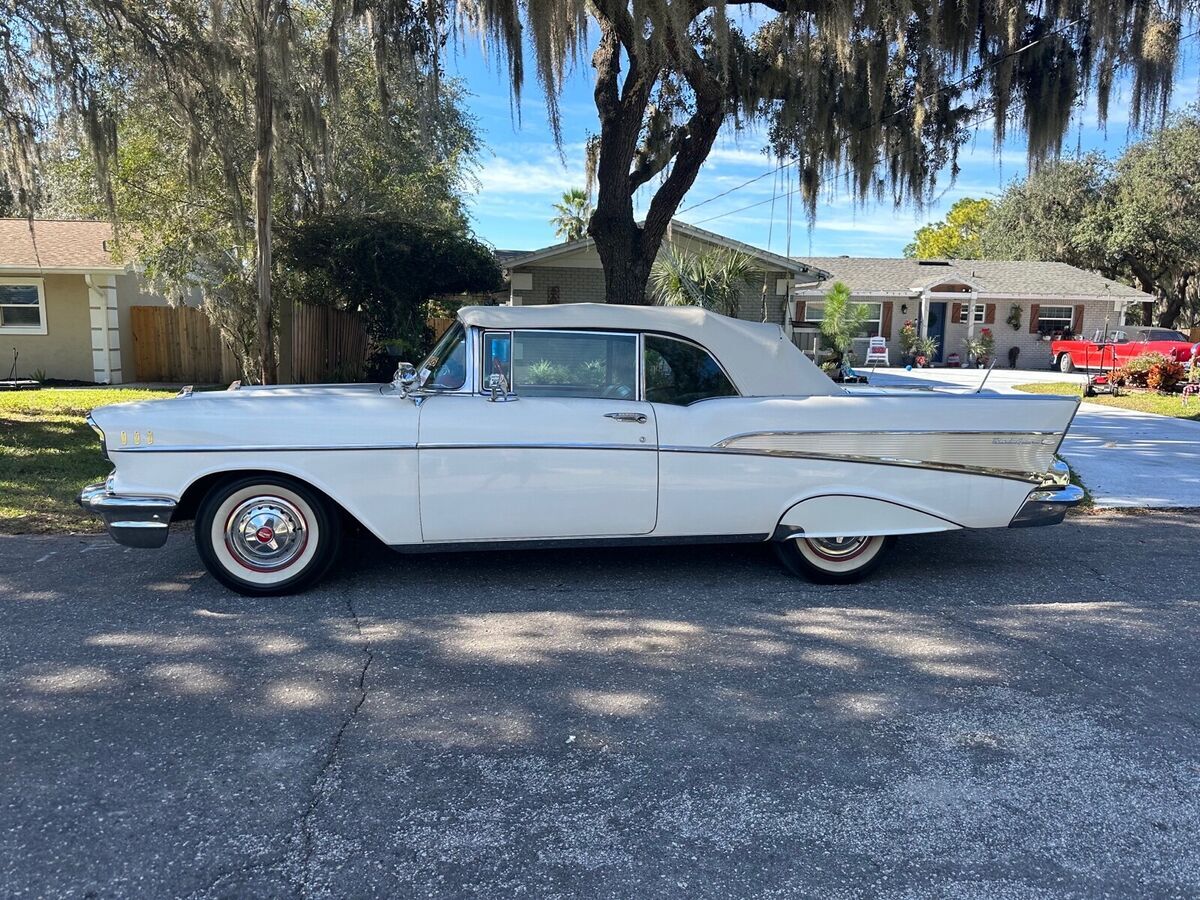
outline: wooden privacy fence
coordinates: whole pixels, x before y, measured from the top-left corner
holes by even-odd
[[[445,332],[457,321],[456,318],[448,317],[431,317],[426,320],[427,326],[432,329],[434,342],[440,339]]]
[[[328,307],[296,304],[293,310],[292,359],[293,381],[297,383],[319,383],[356,380],[362,377],[367,357],[369,342],[359,314]]]
[[[134,378],[139,381],[209,384],[226,383],[240,377],[235,357],[222,340],[218,330],[199,309],[183,306],[132,306],[130,310],[134,355]],[[358,314],[330,308],[297,304],[293,310],[292,345],[292,380],[296,383],[318,383],[355,380],[362,377],[370,342]]]
[[[130,310],[134,357],[134,379],[145,382],[179,382],[209,384],[228,380],[229,369],[237,370],[232,355],[225,349],[218,330],[199,309],[183,306],[132,306]]]

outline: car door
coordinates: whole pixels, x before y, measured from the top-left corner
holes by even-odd
[[[464,542],[642,535],[654,530],[657,513],[658,439],[653,407],[638,398],[638,337],[630,333],[531,330],[482,332],[474,336],[475,383],[484,388],[473,393],[430,397],[421,404],[418,441],[421,524],[424,542]],[[512,395],[486,389],[489,375],[502,376]]]

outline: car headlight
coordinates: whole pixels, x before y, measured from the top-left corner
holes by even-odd
[[[105,460],[109,460],[109,456],[107,452],[105,433],[96,422],[90,413],[86,417],[87,423],[97,435],[99,439],[102,455]]]

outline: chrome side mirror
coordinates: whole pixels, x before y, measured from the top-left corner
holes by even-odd
[[[510,394],[507,380],[503,374],[493,374],[488,377],[487,383],[487,387],[490,392],[489,402],[493,402],[502,401],[506,402],[512,399],[517,399]]]
[[[416,384],[417,380],[417,372],[413,364],[406,362],[400,362],[393,377],[392,385],[395,391],[402,397],[407,397],[410,392]]]

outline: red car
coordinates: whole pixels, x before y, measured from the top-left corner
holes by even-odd
[[[1077,338],[1051,340],[1052,367],[1068,374],[1076,369],[1109,369],[1122,366],[1132,358],[1147,353],[1156,352],[1185,365],[1191,360],[1195,343],[1181,332],[1163,328],[1140,328],[1136,330],[1117,329],[1108,333],[1107,338],[1099,330],[1092,340]]]

